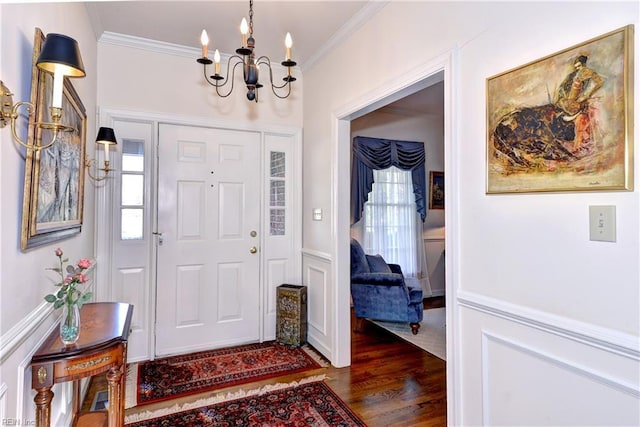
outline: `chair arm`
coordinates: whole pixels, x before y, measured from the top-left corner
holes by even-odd
[[[404,278],[401,274],[393,273],[360,273],[351,275],[351,283],[355,285],[357,284],[370,285],[379,285],[396,286],[400,286],[404,285]]]
[[[402,270],[400,265],[396,264],[388,264],[389,268],[391,269],[392,273],[395,273],[403,275]]]

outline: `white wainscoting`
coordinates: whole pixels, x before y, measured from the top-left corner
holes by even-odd
[[[425,293],[425,297],[429,296],[441,296],[445,295],[445,238],[444,237],[424,237],[424,244],[425,254],[427,261],[427,266],[431,290],[431,295]]]
[[[517,425],[523,418],[531,425],[640,425],[640,341],[636,336],[539,311],[464,291],[459,291],[457,300],[460,307],[460,325],[463,331],[459,356],[464,370],[477,373],[473,381],[469,375],[466,383],[460,384],[462,399],[471,405],[463,424],[504,425]]]
[[[8,388],[6,383],[1,383],[0,386],[0,420],[5,420],[7,419],[6,410],[6,393]]]
[[[0,337],[0,364],[4,381],[0,389],[0,419],[18,423],[13,425],[35,425],[35,404],[32,400],[36,393],[31,389],[32,378],[29,364],[33,355],[51,332],[58,327],[60,312],[53,312],[52,304],[42,301],[38,306]],[[55,396],[52,403],[51,412],[52,425],[70,425],[71,419],[72,387],[71,383],[55,384],[52,390]],[[94,280],[93,276],[96,263],[92,260],[93,264],[87,271],[90,276],[87,285],[87,289],[92,288]],[[88,381],[82,381],[83,392],[88,385]]]
[[[332,353],[332,330],[331,326],[332,312],[330,301],[331,301],[331,289],[330,285],[332,276],[331,271],[332,263],[331,256],[325,253],[302,249],[302,258],[303,285],[307,286],[308,302],[308,326],[307,341],[327,358],[331,359]]]

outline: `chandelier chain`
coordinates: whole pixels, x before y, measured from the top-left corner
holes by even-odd
[[[247,100],[258,102],[258,90],[264,86],[259,82],[260,66],[267,67],[269,75],[269,82],[272,91],[277,98],[283,99],[288,97],[291,93],[291,87],[296,78],[291,75],[291,68],[298,64],[291,59],[291,37],[288,32],[285,38],[285,59],[281,64],[286,70],[286,76],[281,79],[285,82],[280,85],[274,83],[271,61],[267,56],[255,57],[255,41],[253,37],[253,0],[249,0],[249,19],[248,28],[246,28],[247,23],[245,18],[242,19],[241,29],[242,37],[242,46],[235,50],[236,54],[229,57],[226,69],[226,75],[220,75],[220,56],[217,49],[212,60],[207,57],[209,39],[204,29],[201,36],[202,48],[202,57],[197,59],[198,63],[202,64],[205,81],[215,87],[216,94],[223,98],[230,96],[234,88],[234,78],[238,67],[242,68],[242,74],[247,90]],[[214,64],[215,75],[207,75],[207,66]],[[230,88],[224,92],[224,88]]]
[[[253,0],[250,0],[249,19],[249,33],[250,37],[253,37]]]

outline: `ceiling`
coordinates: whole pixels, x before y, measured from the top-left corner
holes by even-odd
[[[98,39],[106,32],[131,36],[200,49],[201,29],[206,29],[210,39],[209,48],[211,57],[215,49],[219,49],[221,53],[232,54],[241,42],[239,26],[243,17],[249,19],[249,2],[244,0],[194,1],[156,1],[139,0],[135,1],[93,1],[85,3]],[[312,0],[282,1],[254,0],[253,19],[256,54],[269,56],[275,63],[284,60],[284,37],[287,32],[291,33],[293,40],[292,57],[303,71],[333,46],[386,5],[387,1],[373,0],[328,0],[316,1]],[[401,100],[388,107],[400,114],[406,114],[442,112],[443,85],[440,83]]]
[[[249,1],[241,0],[203,1],[101,1],[85,3],[98,38],[105,32],[123,34],[185,46],[199,48],[201,31],[205,28],[210,38],[210,57],[216,47],[222,53],[232,54],[241,45],[240,24],[243,17],[249,20]],[[257,56],[266,55],[280,63],[284,58],[284,39],[287,32],[291,33],[293,40],[292,56],[302,68],[343,27],[356,24],[385,5],[381,2],[357,1],[281,1],[255,0],[253,8],[253,22]]]

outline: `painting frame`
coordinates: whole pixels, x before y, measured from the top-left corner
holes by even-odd
[[[511,193],[633,190],[633,43],[634,25],[629,25],[488,78],[486,82],[486,194]]]
[[[47,149],[26,151],[21,231],[21,247],[23,251],[75,235],[81,232],[83,220],[86,130],[87,124],[86,110],[69,79],[65,77],[63,86],[62,109],[62,124],[73,127],[73,132],[60,132],[55,143]],[[45,38],[40,28],[36,28],[35,32],[32,64],[31,101],[27,139],[27,144],[44,145],[53,139],[53,131],[37,126],[37,122],[49,122],[49,106],[51,102],[53,82],[53,75],[41,70],[35,65]]]
[[[429,171],[429,209],[434,210],[439,210],[444,209],[445,204],[444,193],[444,172],[438,171]]]

